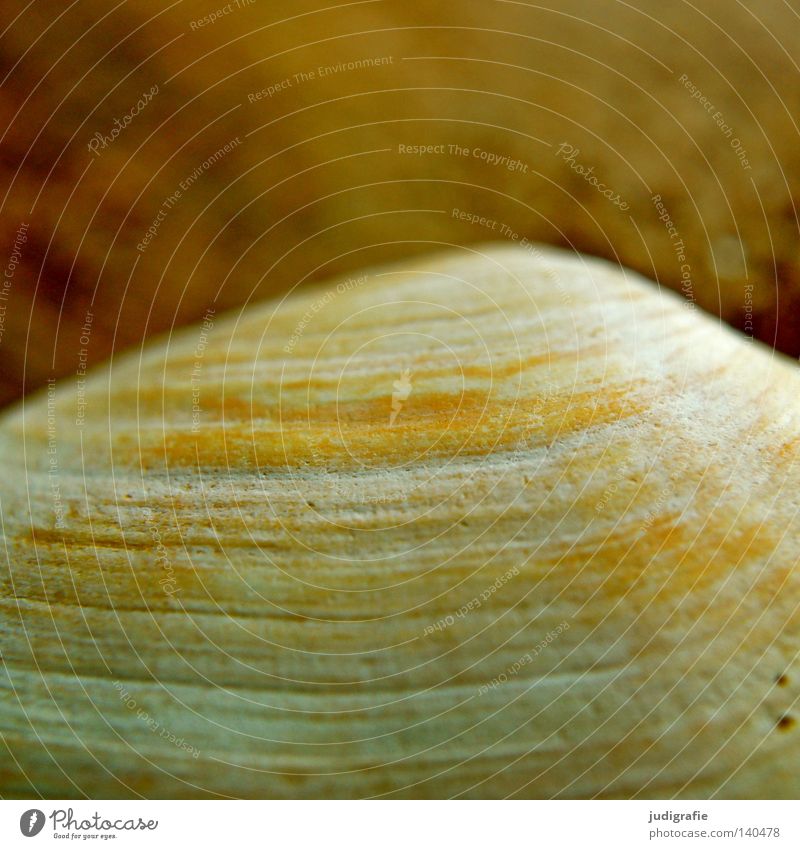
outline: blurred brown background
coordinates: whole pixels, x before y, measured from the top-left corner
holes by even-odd
[[[0,403],[7,403],[54,375],[71,374],[151,335],[198,319],[212,303],[219,311],[345,270],[442,246],[523,236],[611,258],[676,289],[726,321],[796,357],[800,352],[800,262],[797,219],[800,9],[798,0],[674,2],[597,0],[438,2],[417,5],[389,0],[347,3],[192,2],[26,2],[5,0],[0,45],[1,174]],[[455,209],[496,222],[487,226],[458,219]],[[422,155],[405,150],[421,144],[435,147]]]

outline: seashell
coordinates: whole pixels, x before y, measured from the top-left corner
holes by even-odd
[[[797,797],[798,776],[798,451],[800,382],[793,366],[632,273],[594,259],[529,245],[469,249],[374,269],[229,315],[207,315],[204,323],[117,358],[79,385],[61,380],[2,416],[3,532],[0,729],[10,755],[0,771],[3,796],[89,797]]]

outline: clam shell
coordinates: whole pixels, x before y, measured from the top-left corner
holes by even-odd
[[[3,485],[0,728],[10,755],[0,772],[3,795],[221,797],[796,797],[800,791],[795,713],[798,691],[798,378],[794,367],[641,278],[602,262],[527,244],[460,251],[375,269],[228,315],[207,314],[205,323],[117,359],[84,381],[59,380],[3,417],[0,432]]]

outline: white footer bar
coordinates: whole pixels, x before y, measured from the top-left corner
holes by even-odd
[[[439,847],[446,849],[504,849],[508,847],[615,847],[728,847],[800,847],[800,803],[793,801],[727,801],[699,802],[605,801],[458,801],[75,801],[0,801],[0,847],[88,843],[121,846],[172,847],[218,845],[228,849],[239,847],[346,847],[350,849],[399,849]]]

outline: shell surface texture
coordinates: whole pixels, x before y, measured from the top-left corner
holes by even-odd
[[[2,501],[0,729],[9,757],[0,758],[3,796],[88,797],[388,797],[681,798],[798,797],[798,528],[800,385],[795,366],[633,273],[588,257],[530,245],[466,248],[380,267],[228,314],[208,311],[204,322],[114,359],[84,380],[60,379],[2,415]]]

